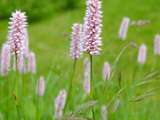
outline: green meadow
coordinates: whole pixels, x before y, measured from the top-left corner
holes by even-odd
[[[159,64],[160,57],[154,55],[153,46],[155,35],[160,33],[160,13],[159,0],[102,0],[103,22],[102,38],[103,44],[101,54],[93,57],[93,82],[94,96],[95,103],[93,104],[85,94],[83,87],[83,59],[90,56],[84,53],[82,57],[77,62],[73,82],[73,91],[72,98],[69,102],[70,107],[66,108],[64,115],[64,120],[93,120],[91,109],[94,109],[96,120],[101,120],[101,106],[108,105],[108,120],[159,120],[160,118],[159,110],[160,104],[160,62]],[[72,75],[73,61],[70,56],[69,53],[71,37],[71,28],[74,23],[83,23],[83,19],[85,15],[85,0],[81,0],[77,8],[69,10],[54,12],[45,18],[37,20],[33,22],[31,20],[28,24],[29,42],[30,50],[35,52],[37,64],[37,73],[34,75],[29,74],[21,75],[11,71],[7,77],[0,77],[0,120],[55,120],[54,115],[54,101],[60,90],[64,89],[68,90],[69,83]],[[118,33],[121,22],[124,16],[128,16],[132,20],[148,20],[151,22],[143,26],[130,26],[127,36],[127,39],[123,41],[118,38]],[[0,19],[0,41],[1,45],[6,41],[8,32],[8,26],[9,18],[7,19]],[[36,94],[36,82],[40,76],[45,76],[46,86],[44,97],[38,97]],[[138,48],[143,42],[147,47],[147,59],[145,64],[141,65],[137,62]],[[107,61],[111,64],[112,76],[110,80],[104,81],[102,77],[103,64]],[[17,79],[21,82],[22,86],[19,86],[19,92],[15,101],[13,88]],[[19,106],[20,118],[15,104],[19,104]],[[115,108],[116,100],[120,100],[120,104]],[[68,118],[72,112],[75,118]],[[7,90],[10,86],[9,93]]]

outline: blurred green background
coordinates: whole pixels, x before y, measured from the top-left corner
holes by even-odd
[[[25,11],[29,19],[28,27],[30,42],[30,48],[36,52],[38,65],[38,72],[43,73],[43,74],[47,72],[51,69],[51,65],[55,67],[60,65],[59,67],[69,68],[70,64],[72,61],[69,56],[70,38],[71,28],[72,24],[76,22],[83,23],[83,18],[85,14],[85,7],[86,0],[43,0],[39,1],[33,0],[0,0],[0,43],[4,42],[7,37],[7,33],[9,18],[11,16],[11,12],[13,12],[17,9]],[[159,0],[148,0],[146,3],[146,0],[136,0],[132,1],[128,0],[103,0],[102,8],[103,12],[103,36],[102,34],[103,42],[103,50],[101,56],[95,58],[95,62],[101,62],[100,65],[102,66],[104,60],[113,61],[120,50],[126,44],[131,41],[135,41],[137,44],[146,43],[149,48],[149,61],[146,62],[149,64],[152,62],[153,45],[153,41],[155,34],[159,33],[160,23],[159,25],[160,18],[159,14],[160,10],[159,6],[160,2]],[[150,24],[142,27],[135,27],[133,26],[129,28],[128,36],[126,41],[120,41],[118,38],[118,32],[121,21],[124,16],[128,16],[133,20],[137,20],[141,19],[150,20],[151,22]],[[123,67],[127,66],[129,61],[122,60],[122,64],[119,64]],[[129,57],[128,54],[123,58],[125,59]],[[96,69],[101,71],[101,67]],[[62,67],[61,64],[61,63],[65,64]],[[136,61],[136,57],[134,60]]]
[[[85,14],[85,0],[39,0],[0,0],[0,43],[3,43],[7,39],[8,22],[11,12],[15,11],[16,9],[26,11],[29,20],[28,27],[30,42],[30,49],[36,53],[37,61],[37,65],[38,75],[43,75],[47,76],[51,72],[53,76],[49,78],[55,81],[52,83],[58,87],[53,90],[58,91],[58,88],[62,88],[67,86],[67,82],[71,71],[72,71],[71,67],[73,62],[69,55],[70,39],[71,28],[72,24],[76,22],[83,23],[83,18]],[[140,44],[145,43],[148,48],[148,53],[147,62],[144,66],[143,73],[141,70],[141,76],[151,71],[151,69],[154,65],[155,57],[153,54],[153,41],[155,34],[160,33],[160,0],[102,0],[103,20],[103,32],[102,36],[103,42],[102,52],[100,56],[94,57],[94,73],[95,83],[102,79],[102,69],[104,61],[108,61],[112,64],[118,54],[123,47],[130,42],[133,41],[139,46]],[[159,111],[160,103],[158,102],[160,97],[153,97],[151,101],[136,103],[136,108],[134,109],[127,109],[127,105],[116,115],[112,118],[118,120],[119,116],[124,120],[159,120],[160,116],[157,112]],[[121,71],[124,81],[130,80],[133,72],[134,67],[137,65],[137,49],[129,48],[127,52],[123,55],[120,62],[117,67],[118,71]],[[124,16],[127,16],[131,18],[131,20],[138,20],[142,19],[151,21],[151,23],[141,27],[131,26],[128,33],[127,39],[124,41],[119,40],[118,36],[118,32],[121,21]],[[82,58],[79,61],[76,79],[81,84],[83,84],[82,77]],[[117,90],[113,88],[113,91],[108,93],[111,97],[112,92]],[[157,62],[156,66],[159,70],[160,64]],[[133,107],[135,104],[128,104]],[[153,88],[157,85],[152,85]]]

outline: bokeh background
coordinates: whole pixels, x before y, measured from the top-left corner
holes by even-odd
[[[72,24],[76,22],[83,23],[83,18],[85,14],[85,7],[86,0],[20,0],[0,0],[0,45],[6,40],[7,36],[8,25],[10,14],[16,10],[20,10],[25,11],[28,18],[28,26],[30,45],[30,49],[36,53],[37,61],[37,74],[46,76],[51,72],[53,76],[49,78],[57,82],[58,82],[58,86],[61,87],[65,86],[69,77],[69,73],[72,71],[71,67],[73,62],[69,55],[70,40],[70,36]],[[135,42],[138,46],[143,43],[147,44],[148,49],[148,53],[147,62],[144,66],[144,72],[141,74],[144,74],[150,71],[155,59],[153,53],[153,40],[155,35],[160,32],[160,0],[102,0],[103,20],[103,32],[102,36],[103,42],[102,52],[100,56],[94,57],[94,77],[97,79],[94,81],[102,80],[102,69],[104,61],[108,61],[112,64],[118,54],[123,47],[131,41]],[[160,104],[158,102],[160,97],[153,97],[151,101],[148,101],[144,103],[139,103],[142,105],[134,110],[130,110],[130,112],[135,112],[135,114],[130,114],[131,119],[136,113],[137,117],[133,120],[138,120],[139,117],[144,120],[159,120],[160,116],[156,113],[159,111]],[[133,50],[133,48],[129,48],[122,57],[120,62],[118,65],[118,70],[124,75],[123,80],[130,80],[134,67],[137,63],[137,50]],[[118,37],[118,32],[121,21],[124,16],[128,16],[132,20],[138,20],[142,19],[146,20],[150,20],[150,24],[145,25],[141,27],[134,26],[130,26],[127,38],[125,41],[121,41]],[[82,65],[83,58],[78,63],[77,78],[82,84],[82,74],[81,74],[83,63]],[[122,118],[128,120],[125,114]],[[156,67],[160,66],[160,65],[157,61]],[[159,86],[157,85],[152,85],[152,87]],[[55,88],[55,91],[58,91],[57,88]],[[140,110],[142,112],[136,112]],[[154,119],[152,118],[154,114]]]

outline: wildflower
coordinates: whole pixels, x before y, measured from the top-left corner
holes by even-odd
[[[66,90],[61,90],[55,100],[55,118],[59,120],[61,119],[63,114],[63,110],[65,106],[67,94]]]
[[[91,55],[99,55],[101,50],[101,48],[100,48],[102,45],[101,36],[102,20],[101,2],[102,1],[96,0],[87,0],[87,8],[86,15],[84,19],[83,32],[83,47],[84,51],[86,51]]]
[[[82,54],[81,36],[82,32],[81,34],[82,30],[82,25],[80,24],[74,24],[72,28],[72,39],[70,51],[70,56],[71,54],[72,59],[76,59],[80,58],[81,52]]]
[[[10,51],[10,46],[9,45],[5,43],[4,45],[3,43],[1,54],[1,74],[2,76],[6,76],[7,75],[10,68],[10,60],[11,56]]]
[[[130,20],[128,17],[124,17],[120,26],[119,33],[119,38],[123,40],[125,40],[127,36],[128,28],[129,28]]]
[[[28,56],[28,72],[30,72],[34,74],[36,73],[36,58],[34,53],[32,52],[30,52]]]
[[[154,44],[154,54],[156,55],[160,55],[160,35],[156,35],[155,37]]]
[[[85,93],[89,95],[91,90],[90,85],[90,71],[91,73],[90,67],[90,63],[88,59],[86,58],[84,61],[84,89]]]
[[[8,42],[10,45],[12,53],[16,56],[17,59],[19,54],[23,54],[24,46],[24,42],[26,38],[25,34],[26,26],[27,26],[26,17],[25,13],[20,11],[15,11],[17,12],[12,13],[12,17],[10,19],[11,21],[9,23],[9,29],[8,38]]]
[[[26,71],[25,59],[23,55],[24,54],[19,54],[18,61],[18,71],[21,73],[25,73]]]
[[[25,33],[24,31],[25,35],[23,44],[24,48],[24,52],[23,52],[26,59],[28,57],[29,53],[29,38],[27,29],[25,29]]]
[[[108,80],[110,78],[111,70],[110,66],[108,62],[106,62],[104,63],[103,72],[103,78],[104,80]]]
[[[38,96],[43,96],[45,91],[45,80],[43,76],[41,76],[38,82],[37,88],[37,92]]]
[[[145,44],[142,44],[139,49],[138,58],[138,63],[140,64],[144,64],[146,62],[147,52],[147,48]]]

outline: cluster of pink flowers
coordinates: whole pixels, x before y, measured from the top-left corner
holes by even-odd
[[[156,55],[160,55],[160,35],[158,33],[155,37],[154,42],[154,54]]]
[[[12,53],[16,55],[17,57],[19,54],[23,54],[25,40],[26,36],[25,37],[26,33],[25,34],[26,30],[26,25],[27,27],[26,17],[25,13],[20,11],[15,11],[17,12],[12,13],[12,17],[10,19],[11,21],[9,22],[9,26],[8,41],[9,45],[10,43]]]
[[[43,96],[45,92],[45,80],[43,76],[41,76],[38,82],[37,87],[37,92],[38,96]]]
[[[10,50],[10,46],[8,44],[4,43],[2,47],[1,56],[1,62],[0,60],[1,64],[1,67],[0,65],[1,70],[1,74],[2,76],[6,76],[8,74],[10,66],[10,61],[11,57]]]
[[[55,100],[55,117],[57,120],[61,120],[63,114],[63,110],[65,106],[67,95],[67,94],[66,90],[61,90]]]
[[[101,50],[101,48],[100,48],[102,44],[101,37],[102,17],[101,5],[101,1],[97,0],[87,0],[87,8],[86,15],[84,20],[83,31],[83,45],[84,51],[86,51],[91,55],[99,55]]]
[[[111,73],[111,71],[110,64],[107,62],[104,63],[103,72],[103,80],[109,80]]]
[[[82,52],[81,38],[82,30],[82,25],[81,24],[77,24],[77,23],[73,25],[72,30],[72,37],[71,35],[72,39],[70,50],[70,56],[73,57],[71,58],[75,60],[76,59],[80,58],[80,56]]]
[[[91,79],[90,76],[90,71],[91,73],[90,66],[90,62],[87,58],[85,59],[84,60],[84,90],[87,95],[89,95],[91,90],[90,79]]]
[[[144,64],[146,62],[147,54],[147,48],[145,44],[143,44],[139,47],[138,58],[138,63],[140,64]]]
[[[130,19],[128,17],[124,17],[120,26],[119,33],[119,38],[123,40],[125,40],[127,36],[128,29],[130,24]]]
[[[33,52],[30,53],[29,50],[29,44],[27,26],[27,18],[25,14],[25,12],[17,11],[15,12],[13,12],[11,17],[10,19],[9,26],[9,30],[7,39],[7,43],[4,44],[2,49],[1,57],[1,75],[7,75],[7,74],[9,71],[11,66],[9,66],[10,64],[13,65],[13,70],[17,70],[21,73],[26,73],[27,71],[32,73],[36,73],[36,61],[35,56]],[[10,59],[11,56],[14,59],[11,61]],[[27,65],[25,64],[28,64],[28,70],[26,69]],[[3,64],[3,62],[7,63],[9,64]],[[8,49],[7,51],[3,49]],[[12,64],[9,62],[14,62]],[[9,47],[6,47],[7,46]]]

